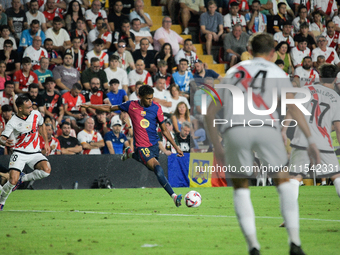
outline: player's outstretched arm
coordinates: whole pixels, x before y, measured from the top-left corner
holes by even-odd
[[[319,151],[316,145],[316,143],[312,136],[307,122],[304,115],[303,114],[298,107],[294,104],[288,104],[287,106],[292,118],[296,120],[299,126],[299,127],[306,137],[308,141],[309,146],[308,149],[308,153],[310,157],[312,165],[313,164],[320,164],[321,162]],[[292,99],[294,98],[294,94],[292,93],[287,93],[286,98],[288,99]]]
[[[109,105],[98,105],[86,104],[82,104],[81,107],[86,109],[89,108],[97,110],[100,110],[106,112],[110,112],[119,110],[119,109],[118,105],[113,106]]]
[[[164,121],[160,126],[162,131],[162,133],[166,138],[173,146],[177,152],[180,157],[184,156],[183,152],[181,150],[175,142],[172,137],[165,125]]]

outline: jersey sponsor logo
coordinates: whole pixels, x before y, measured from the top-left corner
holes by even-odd
[[[143,119],[140,121],[140,125],[142,128],[146,128],[145,129],[149,127],[150,123],[147,119]]]

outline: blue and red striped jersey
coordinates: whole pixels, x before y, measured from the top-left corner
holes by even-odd
[[[160,105],[154,102],[148,107],[142,107],[138,101],[129,101],[119,105],[119,109],[127,112],[131,119],[133,127],[134,133],[134,141],[136,147],[149,147],[157,144],[159,139],[157,131],[157,124],[160,124],[164,122],[164,117],[163,112]]]

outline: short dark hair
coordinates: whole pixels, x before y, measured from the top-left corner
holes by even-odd
[[[307,7],[305,5],[301,4],[300,4],[298,8],[298,13],[300,13],[302,9],[307,9]]]
[[[30,26],[38,24],[39,26],[40,24],[39,20],[35,19],[31,22]],[[31,2],[32,4],[32,1]]]
[[[13,46],[13,41],[9,39],[7,39],[4,41],[4,45],[9,45]]]
[[[192,39],[189,38],[185,40],[184,43],[185,44],[190,41],[192,42]]]
[[[99,45],[104,44],[104,40],[100,38],[97,38],[97,39],[93,41],[93,45]]]
[[[120,61],[118,60],[120,59],[119,56],[112,54],[109,58],[109,62],[113,61],[114,60]]]
[[[338,71],[338,68],[334,65],[326,63],[319,68],[320,74],[320,81],[323,83],[332,83],[336,79]]]
[[[124,19],[121,24],[122,27],[123,25],[124,24],[129,23],[130,24],[129,20],[128,19]]]
[[[252,3],[252,4],[257,3],[260,5],[261,5],[260,1],[258,0],[254,0]]]
[[[71,126],[70,122],[66,121],[62,121],[61,126],[60,124],[60,128],[63,128],[64,125],[68,125]]]
[[[279,59],[275,61],[275,64],[278,65],[284,65],[284,61],[280,59]]]
[[[58,16],[57,16],[53,18],[53,23],[62,22],[62,19]]]
[[[44,41],[44,45],[48,42],[52,42],[53,45],[53,40],[50,38],[46,38]]]
[[[100,61],[99,58],[95,57],[92,57],[90,60],[90,62],[91,64],[95,62],[99,62]]]
[[[13,111],[13,109],[11,105],[7,104],[3,105],[1,108],[2,112],[6,112]]]
[[[15,85],[14,82],[15,81],[6,81],[4,85],[5,89],[7,86],[8,85]]]
[[[307,42],[308,45],[308,39],[305,37],[301,37],[300,40],[296,41],[299,43],[303,42]]]
[[[9,30],[9,26],[7,25],[2,25],[1,28],[1,32],[5,29]]]
[[[305,59],[309,59],[311,60],[313,59],[309,56],[305,56],[303,59],[303,62]]]
[[[266,54],[270,53],[271,50],[274,49],[274,40],[272,35],[266,33],[263,33],[259,34],[255,34],[249,39],[250,43],[253,53],[253,55],[260,54]]]
[[[70,53],[65,53],[63,57],[63,61],[64,60],[66,56],[71,56],[73,60],[73,55]]]
[[[189,64],[189,61],[187,59],[183,58],[181,59],[180,59],[179,63],[180,63],[184,61],[188,64]]]
[[[45,84],[49,83],[50,82],[56,83],[55,82],[55,81],[53,77],[47,77],[45,80]]]
[[[82,87],[80,83],[74,83],[72,87],[72,89],[81,90],[82,90]]]
[[[35,83],[31,83],[28,88],[28,92],[29,91],[32,89],[39,89],[39,85]]]
[[[231,7],[238,6],[240,5],[236,2],[232,2],[230,5]]]
[[[24,57],[22,60],[22,64],[31,63],[32,61],[30,57]]]
[[[97,23],[98,21],[103,20],[104,20],[103,17],[99,16],[100,17],[97,17],[95,22]]]
[[[112,79],[109,81],[109,85],[116,84],[120,84],[119,80],[115,78],[113,79]]]
[[[139,90],[138,94],[142,97],[146,96],[147,95],[152,95],[154,93],[154,89],[151,86],[147,85],[143,85]]]
[[[300,25],[300,29],[305,28],[309,28],[309,26],[307,22],[304,22]]]
[[[135,21],[140,21],[140,19],[136,18],[134,18],[131,22],[131,24],[132,26]]]
[[[286,3],[281,2],[277,5],[278,7],[278,9],[283,5],[287,6],[286,5]]]
[[[24,105],[24,103],[30,101],[30,99],[25,95],[21,95],[16,99],[15,103],[18,108]]]

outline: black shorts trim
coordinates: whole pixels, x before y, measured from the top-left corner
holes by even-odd
[[[290,146],[297,149],[302,150],[307,150],[307,148],[305,147],[300,146],[293,144],[290,145]],[[322,150],[318,150],[322,153],[331,154],[335,153],[335,151],[330,151]]]
[[[9,171],[14,170],[20,172],[24,171],[22,170],[20,170],[16,168],[9,168]]]
[[[1,134],[1,136],[3,136],[8,139],[8,138],[10,138],[5,135]]]
[[[34,169],[33,170],[37,169],[36,168],[36,165],[41,162],[43,161],[47,161],[48,163],[48,160],[46,159],[44,159],[39,161],[34,165]],[[40,168],[39,170],[41,170]]]
[[[31,152],[26,152],[15,150],[12,151],[15,152],[26,154],[34,154],[41,153],[41,151],[35,152],[29,153]]]

